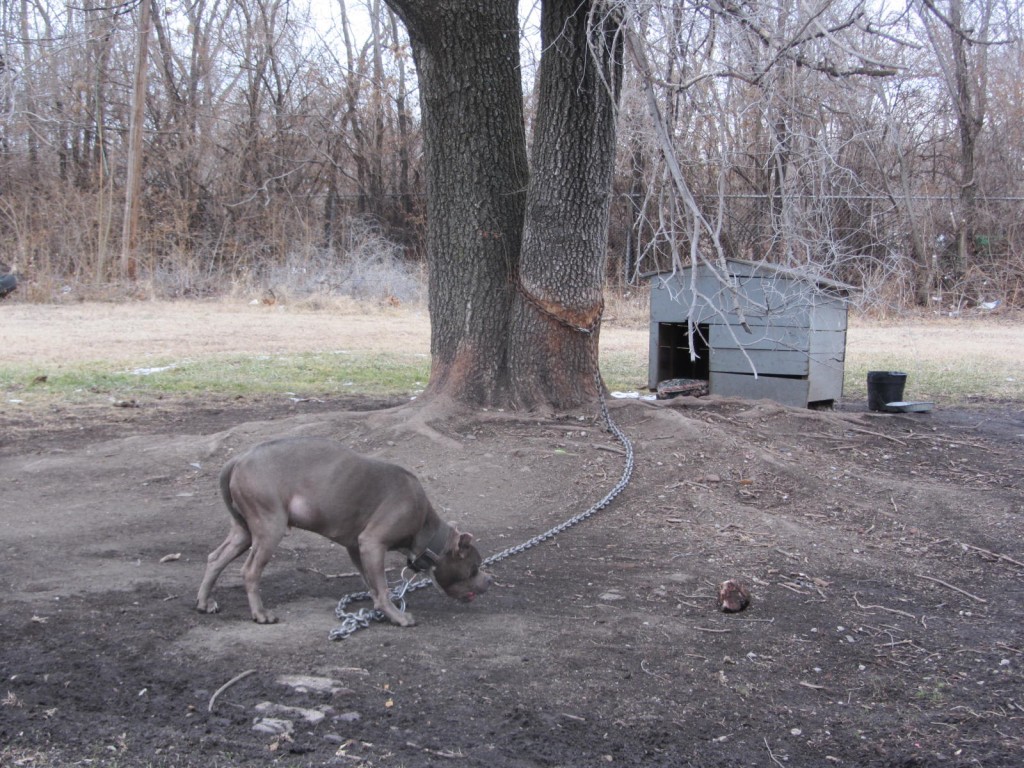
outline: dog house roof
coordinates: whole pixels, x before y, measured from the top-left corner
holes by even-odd
[[[854,286],[840,282],[824,276],[814,264],[798,267],[788,267],[763,261],[755,261],[732,258],[721,260],[712,260],[701,257],[696,266],[700,269],[706,269],[716,273],[725,268],[731,271],[742,269],[746,277],[781,278],[812,285],[820,290],[839,297],[846,298],[854,291]],[[687,264],[680,270],[670,270],[645,273],[642,277],[651,280],[658,278],[668,280],[682,272],[686,272],[694,268],[694,264]]]

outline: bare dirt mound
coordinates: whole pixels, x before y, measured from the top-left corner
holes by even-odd
[[[355,765],[426,766],[684,765],[1017,766],[1024,746],[1022,477],[1024,418],[1008,407],[907,416],[798,411],[767,404],[706,399],[662,405],[615,404],[613,414],[635,443],[638,464],[632,483],[611,508],[555,538],[495,566],[496,586],[470,607],[453,603],[431,588],[414,593],[409,604],[421,624],[411,630],[376,624],[339,643],[327,640],[337,598],[360,587],[342,550],[302,531],[286,537],[264,579],[264,597],[283,623],[257,627],[250,620],[236,566],[224,574],[217,594],[223,613],[205,617],[191,610],[206,555],[222,538],[228,522],[216,491],[215,477],[225,458],[259,440],[283,434],[333,435],[361,451],[397,461],[418,473],[436,505],[476,535],[485,554],[519,542],[588,507],[613,485],[623,468],[618,446],[593,418],[535,420],[486,412],[405,429],[408,410],[352,412],[347,401],[292,405],[289,413],[270,401],[162,402],[130,413],[66,410],[25,422],[0,416],[3,550],[0,765],[292,766]],[[746,580],[754,599],[748,611],[728,616],[716,610],[715,586],[730,576]],[[251,669],[245,677],[210,700],[223,683]]]

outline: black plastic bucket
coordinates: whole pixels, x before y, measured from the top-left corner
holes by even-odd
[[[902,401],[907,374],[902,372],[888,371],[868,371],[867,376],[868,408],[873,411],[884,411],[887,403]]]

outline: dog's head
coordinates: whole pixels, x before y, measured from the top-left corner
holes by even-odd
[[[482,558],[473,543],[472,534],[456,532],[456,544],[439,559],[433,570],[434,579],[440,588],[450,597],[466,602],[472,601],[477,596],[487,591],[493,580],[489,573],[481,569]]]

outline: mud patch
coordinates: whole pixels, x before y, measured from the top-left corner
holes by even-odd
[[[341,549],[302,531],[288,536],[267,571],[262,592],[283,623],[268,628],[251,623],[236,566],[223,575],[217,594],[223,613],[206,617],[191,610],[206,555],[222,538],[228,522],[215,488],[216,473],[229,454],[277,434],[328,434],[417,471],[438,508],[475,534],[485,555],[521,541],[590,506],[618,477],[622,460],[612,439],[592,419],[534,420],[480,413],[429,424],[442,440],[417,426],[402,437],[403,411],[353,413],[341,400],[285,412],[274,402],[170,403],[134,410],[129,420],[86,409],[20,425],[1,420],[0,472],[4,475],[0,717],[0,763],[21,765],[286,766],[361,765],[421,766],[683,765],[1016,766],[1022,750],[1024,562],[1021,417],[1005,405],[917,417],[883,417],[854,410],[811,414],[768,404],[707,399],[674,402],[671,406],[617,405],[612,412],[637,446],[635,481],[612,507],[570,531],[497,565],[492,591],[467,607],[429,589],[413,594],[410,607],[421,624],[411,630],[376,624],[339,643],[326,640],[338,597],[361,587]],[[753,605],[735,616],[716,610],[716,587],[725,578],[741,578],[751,587]],[[283,676],[312,676],[337,681],[330,690],[282,684]],[[289,722],[279,730],[253,730],[261,718]],[[248,675],[208,703],[220,686],[249,669]]]

